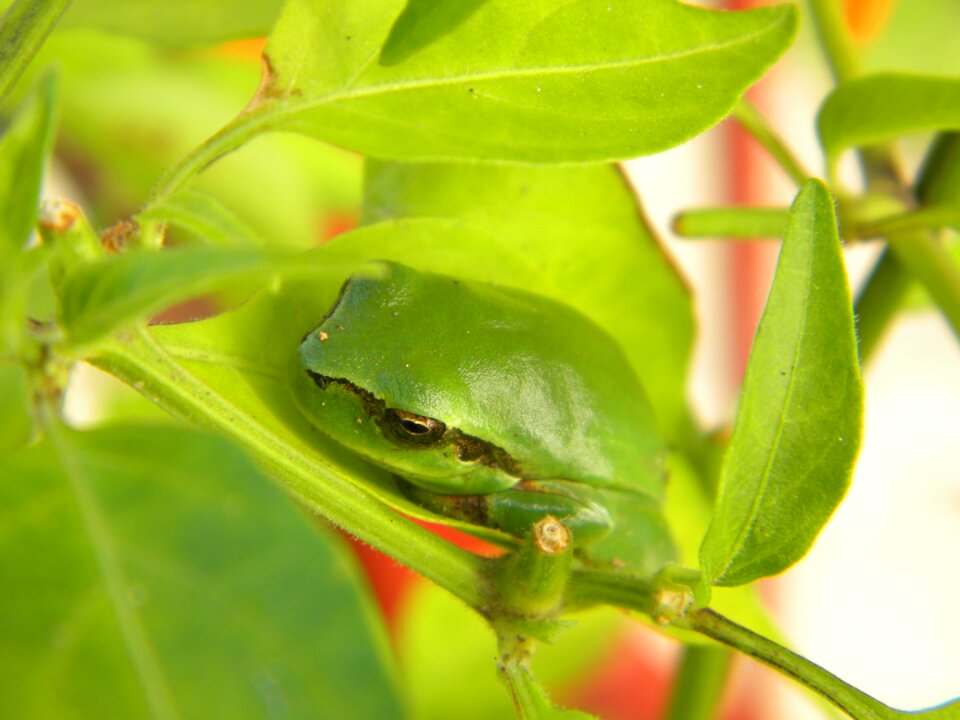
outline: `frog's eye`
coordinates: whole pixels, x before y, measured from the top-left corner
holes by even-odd
[[[384,412],[382,423],[385,435],[396,444],[426,447],[434,445],[442,440],[446,429],[445,424],[438,420],[424,416],[417,415],[400,409],[388,408]]]

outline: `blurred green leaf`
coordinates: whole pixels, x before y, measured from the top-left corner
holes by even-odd
[[[255,58],[241,58],[223,51],[170,52],[124,37],[80,29],[54,33],[37,58],[37,65],[56,63],[62,76],[60,158],[89,198],[85,205],[95,226],[104,227],[138,211],[162,172],[223,126],[246,104],[257,85],[260,68]],[[258,138],[209,168],[196,179],[193,187],[214,197],[240,217],[266,244],[307,249],[325,234],[325,217],[354,211],[360,197],[360,165],[356,156],[300,135],[275,133]]]
[[[960,204],[960,132],[940,132],[931,143],[922,167],[917,176],[916,187],[917,196],[922,205],[932,205],[949,204],[955,207]]]
[[[25,259],[23,251],[36,220],[38,203],[45,164],[52,148],[56,122],[56,76],[46,75],[26,100],[0,139],[0,358],[15,352],[23,338],[28,288],[39,266],[38,258]]]
[[[5,10],[0,22],[0,100],[4,99],[10,89],[17,81],[46,39],[48,35],[69,5],[71,0],[18,0],[6,8],[6,2],[0,2],[0,10]]]
[[[679,273],[653,233],[627,180],[615,166],[560,167],[448,164],[408,164],[368,161],[365,181],[364,222],[398,218],[432,218],[463,223],[491,238],[472,244],[477,254],[472,257],[466,242],[450,236],[450,249],[465,252],[447,264],[442,258],[451,251],[432,246],[430,253],[420,251],[414,239],[394,240],[389,229],[367,231],[379,233],[381,240],[365,243],[368,257],[386,257],[410,264],[425,263],[442,272],[516,287],[547,295],[575,307],[620,342],[649,395],[664,431],[674,440],[686,430],[688,418],[683,396],[693,339],[693,314],[690,295]],[[342,250],[360,249],[345,235]]]
[[[356,571],[330,532],[315,524],[228,442],[196,433],[159,425],[76,433],[57,429],[54,443],[0,457],[1,565],[4,569],[4,592],[0,594],[0,671],[5,679],[0,708],[4,717],[57,719],[82,717],[289,718],[401,718],[382,627],[371,624],[370,598],[358,589]]]
[[[95,27],[115,33],[133,36],[161,44],[179,46],[211,44],[233,39],[267,35],[283,5],[283,0],[165,0],[158,2],[151,0],[74,0],[73,5],[63,20],[64,27]]]
[[[21,251],[34,225],[45,164],[52,148],[56,122],[56,76],[47,75],[17,114],[0,139],[0,268],[5,270],[9,259]]]
[[[850,296],[837,233],[832,199],[820,181],[807,181],[794,203],[774,282],[751,353],[733,435],[724,462],[715,513],[700,550],[701,564],[707,580],[715,585],[738,585],[783,571],[805,554],[847,489],[859,445],[862,426],[862,382],[860,378]]]
[[[204,247],[160,251],[133,250],[82,265],[68,274],[60,290],[60,320],[70,343],[75,346],[91,343],[103,338],[125,325],[153,314],[176,302],[227,287],[263,282],[276,267],[270,263],[268,256],[259,250]]]
[[[796,23],[795,8],[787,5],[726,14],[666,0],[614,5],[604,0],[581,0],[559,6],[550,0],[525,4],[521,13],[512,0],[490,0],[427,46],[397,65],[383,66],[374,62],[401,8],[401,1],[368,5],[347,1],[291,0],[282,12],[266,50],[273,74],[259,93],[254,121],[273,129],[291,129],[370,155],[390,158],[511,160],[544,162],[610,160],[656,152],[679,144],[721,120],[741,95],[791,43]]]
[[[724,207],[722,208],[703,208],[685,211],[678,215],[674,222],[674,230],[679,236],[694,238],[702,237],[721,238],[780,238],[786,229],[789,214],[787,208],[745,207]]]
[[[930,42],[934,32],[938,37],[951,38],[960,37],[960,5],[954,0],[911,0],[907,2],[891,2],[890,15],[879,36],[861,48],[863,67],[871,72],[889,71],[960,74],[960,56],[953,42]]]
[[[894,139],[907,133],[948,129],[960,129],[960,78],[884,73],[857,78],[841,85],[828,96],[821,109],[817,121],[820,139],[830,163],[834,163],[841,151],[847,148],[875,144]]]
[[[234,247],[254,247],[263,245],[262,241],[250,227],[231,210],[211,195],[193,190],[185,190],[150,206],[147,210],[135,216],[138,222],[151,221],[171,224],[187,231],[204,244]]]

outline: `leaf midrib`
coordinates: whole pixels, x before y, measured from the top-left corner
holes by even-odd
[[[735,39],[647,57],[596,63],[587,63],[575,65],[562,65],[542,66],[520,69],[502,69],[445,77],[435,77],[355,87],[351,86],[304,100],[299,97],[291,103],[298,110],[367,97],[425,89],[502,79],[515,79],[527,77],[546,77],[587,73],[628,68],[692,57],[748,43],[772,30],[788,16],[784,15],[769,24],[746,35],[739,36]],[[287,87],[285,99],[293,89]]]
[[[49,432],[64,473],[73,491],[96,561],[110,605],[114,612],[123,642],[144,692],[151,716],[160,720],[177,720],[180,716],[166,683],[163,670],[138,615],[126,599],[127,582],[120,562],[115,540],[109,530],[85,471],[69,441],[64,438],[62,429],[53,424]]]
[[[805,269],[805,280],[803,290],[803,301],[805,309],[798,334],[798,338],[792,359],[790,379],[786,391],[783,406],[784,410],[779,415],[776,433],[767,458],[760,480],[760,489],[755,495],[748,516],[731,548],[729,559],[717,579],[722,578],[744,550],[747,538],[756,525],[760,509],[770,484],[770,477],[786,425],[785,417],[792,404],[792,398],[799,373],[798,369],[798,360],[807,338],[806,328],[810,316],[808,300],[812,281],[811,267],[814,261],[814,253],[811,249]]]

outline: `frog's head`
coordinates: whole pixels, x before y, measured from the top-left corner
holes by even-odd
[[[330,339],[335,327],[328,327],[329,320],[306,336],[300,346],[295,370],[294,397],[298,406],[312,424],[336,441],[367,459],[425,489],[444,494],[485,494],[511,487],[521,479],[516,464],[504,450],[463,432],[440,419],[390,404],[374,388],[362,387],[355,381],[360,377],[370,378],[369,373],[359,372],[353,379],[331,374],[329,356],[336,353],[337,341],[349,342],[341,333]],[[376,362],[376,356],[369,356],[370,362]]]

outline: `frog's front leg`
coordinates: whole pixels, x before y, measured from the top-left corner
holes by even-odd
[[[559,480],[523,481],[509,489],[482,495],[449,495],[433,493],[401,479],[401,487],[409,498],[433,512],[477,525],[497,529],[519,538],[526,537],[534,523],[549,515],[556,517],[570,530],[574,546],[582,546],[595,542],[608,534],[613,528],[614,522],[596,488],[585,484]]]

